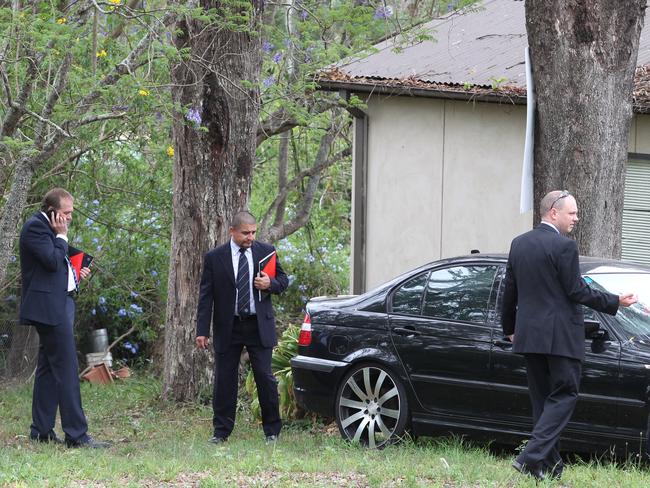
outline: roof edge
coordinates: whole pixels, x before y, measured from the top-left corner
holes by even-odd
[[[379,84],[368,83],[366,79],[364,82],[340,81],[321,79],[317,81],[318,89],[326,91],[338,91],[343,90],[351,92],[356,92],[385,95],[448,99],[470,101],[478,101],[490,103],[511,103],[515,105],[526,105],[526,97],[507,92],[499,93],[492,91],[489,93],[474,91],[459,90],[435,88],[421,88],[401,85]]]
[[[356,82],[348,80],[342,81],[321,78],[316,81],[319,90],[328,91],[343,91],[394,96],[401,96],[446,99],[490,103],[510,103],[514,105],[526,105],[527,96],[516,94],[507,90],[500,92],[488,89],[484,91],[455,89],[451,86],[447,89],[441,88],[442,85],[436,84],[436,88],[425,88],[396,84],[379,83],[370,83],[367,78]],[[645,103],[633,100],[632,107],[634,114],[650,114],[650,103]]]

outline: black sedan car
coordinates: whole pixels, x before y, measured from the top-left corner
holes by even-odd
[[[297,401],[304,409],[335,418],[343,437],[376,448],[399,440],[407,430],[417,436],[453,433],[518,445],[531,431],[531,414],[523,356],[512,353],[512,344],[502,336],[500,320],[500,306],[507,255],[473,255],[435,262],[405,274],[363,295],[332,298],[315,298],[308,302],[299,342],[299,354],[291,361]],[[650,267],[610,260],[580,258],[583,277],[593,287],[617,293],[635,292],[640,302],[612,317],[585,309],[585,360],[579,401],[562,439],[562,448],[577,451],[615,450],[621,453],[648,452],[650,383]]]

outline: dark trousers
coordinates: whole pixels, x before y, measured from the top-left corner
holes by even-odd
[[[82,408],[80,390],[77,354],[73,330],[75,311],[75,302],[69,296],[66,300],[66,316],[64,322],[55,326],[34,324],[39,336],[39,345],[38,360],[33,390],[32,414],[33,420],[31,427],[32,436],[47,436],[52,432],[55,425],[57,407],[60,412],[62,427],[67,441],[82,441],[86,438],[87,426],[86,418]]]
[[[533,413],[533,429],[531,437],[522,453],[518,456],[517,461],[534,470],[548,472],[552,470],[561,471],[563,465],[557,445],[560,436],[570,419],[574,410],[577,400],[581,374],[581,364],[580,360],[563,357],[539,354],[525,354],[529,391]]]
[[[257,320],[253,317],[243,321],[235,319],[230,347],[224,352],[215,354],[215,376],[213,394],[213,423],[215,436],[225,438],[229,436],[233,429],[235,420],[238,388],[238,376],[240,358],[244,345],[248,352],[257,389],[262,416],[263,429],[266,436],[279,434],[281,427],[277,381],[271,369],[272,348],[262,347],[260,343]]]

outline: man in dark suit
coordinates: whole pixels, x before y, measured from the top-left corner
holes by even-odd
[[[255,241],[257,227],[255,218],[249,212],[240,212],[235,215],[231,224],[229,241],[206,254],[200,285],[197,322],[197,347],[203,349],[208,348],[211,325],[214,337],[215,361],[215,376],[213,394],[213,419],[214,435],[209,441],[216,444],[226,441],[234,426],[238,385],[238,370],[241,352],[245,345],[249,356],[257,388],[262,415],[263,429],[268,443],[276,441],[281,429],[277,383],[271,369],[272,349],[277,343],[274,315],[270,294],[280,294],[288,287],[288,279],[277,260],[275,277],[259,271],[259,262],[275,251],[273,246]]]
[[[33,441],[62,443],[53,430],[58,408],[67,447],[107,448],[108,443],[97,441],[88,436],[86,418],[82,408],[78,372],[77,354],[73,329],[75,310],[74,296],[78,287],[77,278],[68,259],[68,227],[73,218],[73,197],[65,189],[55,188],[47,193],[42,202],[40,211],[31,216],[23,226],[19,240],[22,284],[20,315],[20,324],[34,325],[39,336],[39,351],[33,391],[32,413],[33,419],[30,436]],[[90,273],[89,268],[81,268],[80,278],[86,278]]]
[[[557,478],[561,476],[563,465],[557,446],[559,436],[569,421],[577,401],[585,343],[584,321],[581,305],[612,315],[616,314],[619,306],[629,306],[637,301],[633,294],[619,296],[591,289],[582,278],[579,268],[579,255],[576,242],[566,236],[578,221],[576,200],[566,191],[551,191],[540,202],[541,224],[534,229],[515,238],[512,242],[508,260],[502,309],[503,332],[513,341],[513,352],[525,355],[529,390],[533,413],[533,431],[525,448],[512,464],[515,469],[539,479],[549,476]]]

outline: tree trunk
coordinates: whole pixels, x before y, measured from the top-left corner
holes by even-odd
[[[174,103],[182,111],[174,114],[173,133],[175,149],[173,192],[173,218],[165,341],[163,397],[179,401],[192,399],[212,382],[211,355],[194,348],[199,283],[204,253],[227,239],[229,221],[236,212],[247,207],[251,185],[260,105],[258,83],[262,61],[259,21],[264,3],[255,1],[251,4],[249,28],[236,32],[216,23],[208,25],[188,18],[178,20],[176,43],[178,49],[189,49],[191,55],[172,69],[172,94]],[[199,5],[205,9],[216,8],[223,19],[221,2],[202,0]]]
[[[26,156],[20,159],[15,168],[11,186],[6,202],[0,217],[0,257],[0,290],[5,282],[7,269],[10,257],[13,252],[13,248],[17,234],[22,212],[26,204],[33,175],[32,160]]]
[[[628,152],[628,138],[632,114],[632,93],[640,33],[643,26],[646,0],[621,1],[617,0],[526,0],[526,21],[537,101],[535,134],[534,199],[536,203],[550,190],[569,190],[576,198],[581,219],[575,232],[580,252],[587,255],[620,258],[625,166]],[[539,210],[535,209],[535,220],[539,220]]]

